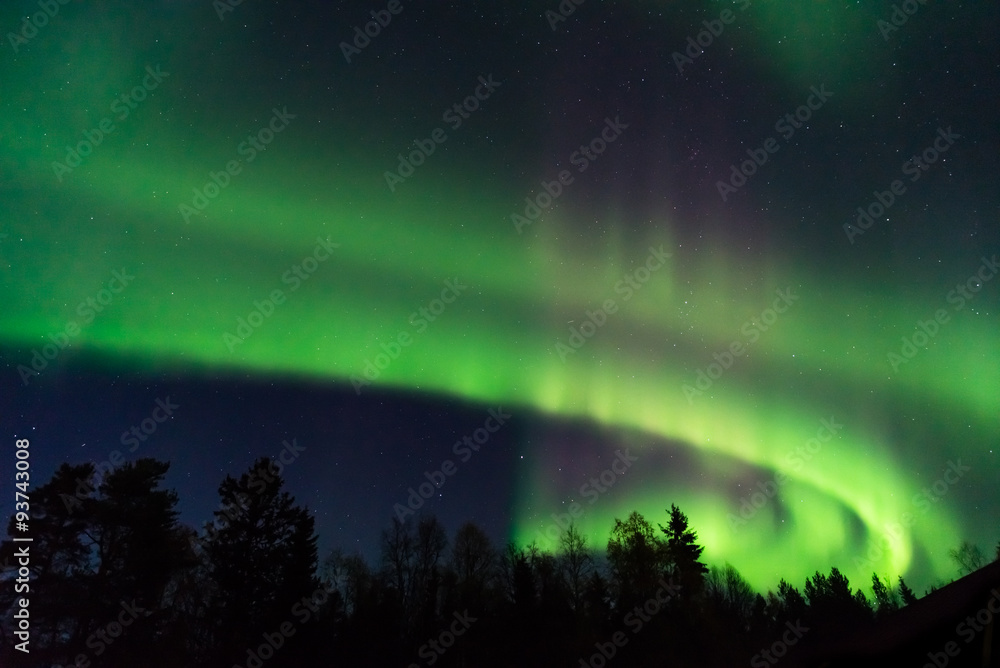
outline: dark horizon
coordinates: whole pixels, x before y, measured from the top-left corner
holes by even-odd
[[[77,444],[73,458],[49,448],[35,450],[32,471],[46,481],[61,464],[93,463],[98,470],[112,470],[146,456],[171,463],[164,485],[180,494],[180,521],[200,533],[219,506],[217,488],[225,476],[239,476],[260,456],[278,459],[294,441],[294,456],[281,470],[288,492],[315,516],[321,557],[336,549],[359,554],[372,564],[378,561],[378,536],[393,518],[405,519],[420,514],[434,514],[451,533],[470,520],[484,528],[497,547],[512,541],[523,549],[544,533],[554,534],[569,516],[569,496],[541,518],[540,529],[518,541],[505,510],[513,503],[513,494],[483,496],[476,491],[486,484],[509,490],[526,483],[515,464],[526,453],[517,449],[516,442],[538,432],[551,441],[573,438],[594,462],[592,474],[611,469],[621,448],[633,448],[644,462],[664,456],[648,449],[670,447],[669,465],[687,471],[698,463],[669,443],[646,442],[641,434],[599,427],[585,420],[559,420],[517,405],[502,408],[513,416],[476,451],[467,450],[465,463],[455,455],[455,445],[478,429],[494,407],[404,390],[373,388],[360,397],[349,384],[294,378],[268,380],[190,367],[160,371],[157,395],[150,392],[149,373],[141,362],[127,363],[79,353],[46,386],[46,405],[13,405],[0,410],[38,425],[33,431],[10,436],[45,443]],[[593,486],[594,475],[581,475],[577,481],[590,489],[575,498],[585,510],[601,499],[628,503],[627,469],[607,487]],[[409,508],[410,489],[417,490],[449,458],[456,469],[415,512],[400,515],[397,506]],[[726,520],[735,537],[750,531],[760,518],[740,515],[749,497],[734,496]],[[955,573],[932,577],[902,573],[918,593],[946,583]],[[807,575],[834,567],[852,573],[852,562],[803,564]],[[719,559],[707,545],[705,555],[708,565],[741,567],[740,559]],[[185,444],[194,439],[218,444],[211,453],[190,451]],[[791,574],[776,569],[774,579],[754,584],[765,593]],[[385,459],[386,443],[407,443],[400,459]],[[664,486],[655,503],[667,507],[677,501],[670,486]],[[71,424],[51,419],[54,412],[68,412],[83,418]],[[783,478],[761,473],[755,491]],[[962,538],[987,550],[994,536],[988,533],[980,539]],[[357,471],[381,470],[378,480],[359,479]],[[87,392],[63,379],[86,376]],[[164,422],[152,419],[165,405],[174,408]],[[385,422],[385,403],[391,403],[394,421]],[[449,500],[475,498],[471,513],[463,503]],[[643,510],[654,523],[659,519],[655,510]],[[366,495],[357,492],[359,484],[374,488]],[[966,470],[948,479],[959,484]],[[813,459],[807,448],[801,452],[806,461]],[[3,397],[18,396],[13,386]],[[7,480],[0,483],[0,493],[6,493]],[[154,425],[152,431],[142,429],[143,422]],[[115,407],[111,414],[100,409],[107,405]],[[323,466],[309,463],[323,457]],[[942,545],[945,552],[959,545]],[[593,549],[603,551],[599,539]]]
[[[919,595],[956,577],[951,551],[973,544],[990,556],[997,536],[1000,215],[999,6],[980,2],[630,2],[612,7],[573,0],[539,0],[501,8],[479,1],[342,3],[176,0],[142,5],[16,0],[1,7],[0,116],[0,435],[9,453],[0,470],[15,472],[18,439],[31,441],[29,493],[64,462],[169,461],[164,485],[178,492],[180,521],[199,531],[218,505],[219,484],[263,457],[282,457],[287,489],[314,519],[320,557],[337,547],[377,561],[380,531],[409,510],[433,514],[452,536],[470,520],[497,546],[532,544],[551,553],[569,520],[600,551],[616,521],[637,512],[654,524],[675,504],[695,528],[706,565],[733,568],[760,593],[837,569],[857,588],[902,576]],[[2,474],[0,518],[15,513],[18,478]]]

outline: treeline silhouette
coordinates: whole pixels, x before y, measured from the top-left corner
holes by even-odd
[[[572,525],[562,532],[557,554],[542,552],[534,546],[494,545],[482,529],[468,522],[450,538],[435,516],[414,516],[383,529],[379,564],[337,550],[319,562],[313,517],[286,492],[275,464],[262,457],[237,479],[228,475],[219,488],[220,503],[213,522],[198,531],[178,523],[177,493],[161,488],[169,463],[141,458],[99,476],[92,464],[62,465],[50,481],[31,492],[30,593],[15,593],[16,551],[25,545],[8,540],[0,546],[0,561],[6,564],[0,597],[3,612],[2,661],[4,666],[233,667],[328,665],[477,667],[540,666],[662,666],[771,665],[761,652],[783,641],[788,652],[803,634],[836,633],[870,623],[917,598],[900,576],[895,584],[873,576],[870,598],[835,569],[809,577],[801,590],[782,579],[776,590],[758,594],[733,566],[707,567],[687,516],[673,505],[656,525],[635,511],[612,526],[606,548],[590,545]],[[18,651],[13,614],[23,596],[30,600],[30,654]],[[8,536],[21,535],[11,517]]]

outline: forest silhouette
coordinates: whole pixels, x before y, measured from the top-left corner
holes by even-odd
[[[732,565],[706,565],[695,529],[675,504],[656,519],[633,512],[610,527],[606,545],[591,545],[574,525],[561,532],[557,553],[542,552],[534,545],[495,545],[480,527],[467,522],[452,537],[432,514],[395,519],[382,530],[378,563],[337,550],[319,559],[313,517],[289,495],[275,463],[263,457],[237,478],[227,476],[218,487],[219,503],[213,521],[197,531],[178,522],[178,494],[162,487],[170,464],[146,457],[99,475],[93,464],[61,465],[50,481],[32,491],[30,594],[16,594],[11,582],[17,570],[15,552],[22,544],[8,540],[0,545],[0,560],[5,566],[0,601],[3,612],[2,664],[28,668],[58,666],[269,668],[314,665],[401,667],[548,667],[773,665],[803,644],[871,627],[918,600],[901,576],[892,581],[874,574],[864,593],[835,568],[812,575],[799,587],[781,579],[775,591],[757,592]],[[17,651],[12,612],[20,596],[30,596],[31,653]],[[962,573],[974,571],[987,563],[979,549],[967,544],[951,552]],[[18,535],[11,517],[7,535]]]

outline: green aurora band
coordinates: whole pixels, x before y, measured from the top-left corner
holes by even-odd
[[[670,214],[656,212],[641,241],[608,224],[612,241],[568,247],[574,223],[558,206],[518,235],[508,217],[525,195],[520,186],[497,183],[447,156],[435,156],[392,196],[381,176],[401,140],[382,153],[343,143],[333,164],[315,140],[317,121],[288,102],[297,119],[200,214],[185,222],[177,207],[236,155],[237,137],[263,126],[280,101],[256,103],[221,122],[205,118],[198,124],[167,124],[161,115],[185,102],[174,89],[186,76],[178,69],[75,170],[57,181],[51,164],[107,114],[108,102],[142,78],[141,53],[126,65],[91,60],[90,86],[79,83],[60,95],[88,100],[62,110],[60,98],[42,105],[47,116],[6,114],[2,123],[5,232],[0,254],[8,265],[0,343],[29,351],[80,318],[76,306],[106,285],[113,271],[125,267],[136,279],[73,339],[73,348],[126,358],[151,369],[180,365],[347,382],[403,331],[415,340],[377,376],[376,386],[434,393],[593,422],[621,430],[640,458],[680,443],[713,477],[684,480],[665,468],[645,472],[588,508],[580,523],[592,543],[602,547],[614,519],[636,508],[655,523],[674,502],[689,515],[711,563],[733,562],[756,586],[774,586],[778,575],[796,579],[837,564],[858,587],[873,572],[905,575],[918,561],[933,578],[951,574],[946,549],[960,543],[963,523],[949,495],[926,507],[913,501],[963,450],[944,452],[940,445],[960,431],[964,443],[986,443],[993,427],[1000,379],[985,355],[1000,348],[1000,334],[967,311],[954,313],[929,346],[895,371],[885,357],[946,302],[948,290],[974,273],[981,260],[970,256],[968,269],[912,289],[817,273],[805,262],[788,257],[749,261],[717,243],[697,253],[675,243]],[[682,388],[741,336],[741,326],[773,303],[775,290],[789,288],[800,298],[702,395],[689,402]],[[546,467],[536,466],[516,494],[511,538],[529,543],[565,507]],[[791,481],[736,533],[727,519],[752,488],[733,491],[749,470],[765,481],[781,470]],[[65,73],[58,53],[45,54],[45,33],[18,64],[18,78],[40,90],[60,90]],[[608,298],[620,307],[585,345],[561,360],[555,345]],[[222,337],[276,288],[288,299],[231,353]],[[672,257],[625,303],[614,287],[662,244]],[[411,314],[437,297],[449,278],[469,286],[422,334],[411,323]],[[311,252],[320,236],[340,245],[294,293],[281,276]],[[787,456],[815,436],[821,419],[832,417],[844,427],[804,467],[790,467]],[[918,518],[878,552],[868,552],[908,512]],[[845,243],[834,221],[830,243]],[[29,382],[44,383],[51,368]]]

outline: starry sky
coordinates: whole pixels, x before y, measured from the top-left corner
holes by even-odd
[[[0,438],[11,463],[15,438],[31,438],[34,483],[45,482],[61,461],[118,462],[149,456],[169,460],[185,523],[200,527],[218,504],[217,485],[261,456],[284,457],[288,489],[315,515],[321,546],[376,555],[379,530],[411,510],[435,513],[451,530],[469,519],[496,539],[553,548],[554,527],[572,517],[601,549],[615,518],[637,509],[656,523],[674,502],[688,515],[712,564],[732,563],[758,588],[838,566],[858,585],[876,571],[923,587],[955,576],[946,552],[965,539],[990,548],[998,537],[998,213],[998,6],[987,2],[926,3],[852,2],[524,2],[346,3],[180,0],[151,3],[70,2],[50,17],[21,0],[1,7],[0,113]],[[4,475],[0,498],[12,498],[13,477]]]

